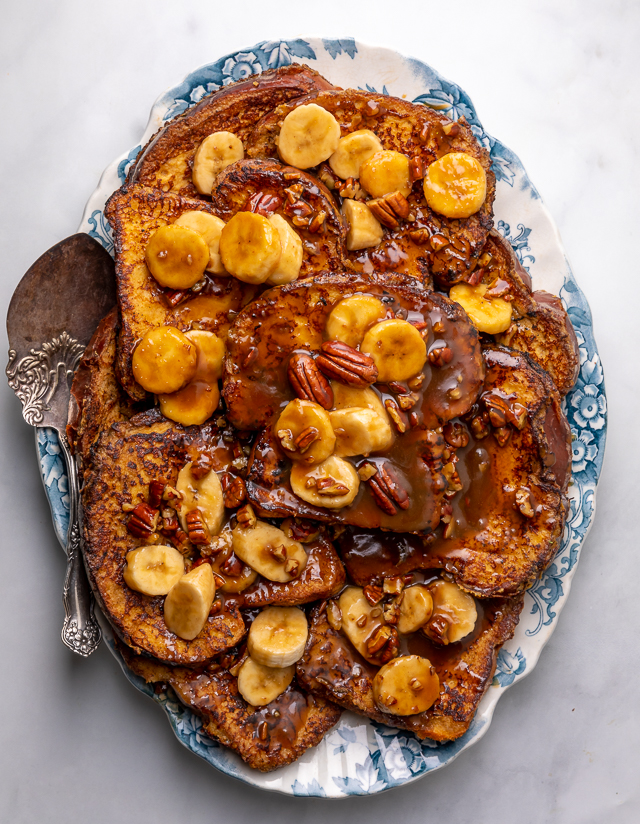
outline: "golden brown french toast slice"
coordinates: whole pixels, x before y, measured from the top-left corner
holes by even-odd
[[[184,212],[199,211],[215,216],[213,206],[203,201],[164,193],[156,189],[133,185],[119,190],[112,195],[106,206],[105,213],[113,229],[121,324],[118,346],[117,370],[120,381],[129,395],[136,400],[143,399],[146,394],[135,380],[131,365],[131,357],[136,344],[152,326],[172,325],[184,332],[197,324],[200,329],[213,332],[224,337],[234,314],[254,296],[255,287],[228,276],[224,277],[206,273],[197,290],[176,291],[161,286],[151,274],[145,262],[145,250],[150,238],[158,228],[174,223]]]
[[[570,477],[571,433],[561,407],[561,399],[548,374],[522,353],[497,347],[483,350],[486,368],[484,390],[466,421],[457,421],[455,430],[445,430],[445,439],[458,445],[454,454],[459,490],[452,499],[443,524],[434,537],[390,536],[381,532],[348,530],[337,539],[337,547],[349,575],[360,585],[375,583],[387,575],[432,568],[445,568],[461,588],[481,597],[514,595],[532,586],[553,557],[562,535],[567,509],[566,493]]]
[[[282,694],[265,706],[255,707],[248,705],[238,692],[238,680],[228,670],[214,664],[201,673],[179,667],[169,667],[146,657],[135,655],[120,644],[119,648],[129,668],[150,683],[163,683],[171,686],[181,701],[202,717],[204,732],[237,752],[249,766],[267,772],[284,766],[296,760],[308,749],[319,744],[325,733],[340,719],[341,709],[322,697],[309,695],[294,682]]]
[[[226,222],[234,215],[243,210],[256,211],[267,216],[278,214],[286,220],[301,239],[303,250],[302,262],[298,278],[304,278],[327,272],[343,272],[345,267],[345,251],[346,226],[330,193],[322,183],[306,172],[269,160],[242,160],[230,165],[217,176],[213,189],[212,203],[216,215]]]
[[[464,118],[454,124],[446,116],[424,106],[389,96],[351,89],[318,91],[280,105],[258,123],[247,144],[247,155],[256,158],[278,158],[277,140],[283,120],[297,107],[313,103],[329,111],[339,123],[342,136],[365,129],[375,133],[384,149],[402,153],[411,159],[415,170],[413,187],[406,197],[412,214],[411,221],[393,215],[387,220],[382,241],[374,247],[348,253],[355,269],[366,273],[388,271],[406,273],[429,283],[431,274],[442,286],[462,280],[474,267],[493,223],[492,209],[495,192],[495,181],[488,152],[481,147]],[[464,152],[477,160],[485,171],[488,186],[484,203],[476,213],[466,218],[448,218],[435,212],[427,205],[422,188],[422,179],[429,165],[451,152]],[[334,193],[339,194],[343,184],[324,163],[317,171],[320,177],[334,187]],[[352,198],[354,194],[345,188],[346,197]]]
[[[280,69],[270,70],[220,89],[207,96],[194,106],[162,127],[143,148],[129,171],[128,183],[137,183],[167,192],[173,192],[200,198],[192,182],[192,164],[196,150],[201,142],[212,133],[220,131],[231,132],[244,141],[259,120],[279,104],[318,89],[332,88],[331,84],[309,67],[295,64]]]
[[[391,727],[409,730],[419,738],[440,741],[454,740],[465,733],[493,676],[498,651],[504,642],[512,637],[522,608],[522,597],[510,599],[489,599],[478,604],[479,615],[474,632],[462,641],[439,647],[418,631],[402,639],[400,655],[418,655],[431,661],[440,681],[440,695],[430,709],[416,714],[403,716],[381,711],[374,698],[373,681],[378,668],[363,658],[340,630],[332,628],[327,619],[327,604],[316,606],[311,613],[310,632],[304,656],[297,664],[298,679],[305,688],[348,709]]]
[[[202,427],[183,427],[169,422],[155,409],[118,423],[103,432],[93,450],[90,471],[86,473],[83,494],[84,520],[84,555],[91,582],[98,601],[117,634],[131,647],[166,662],[188,665],[204,664],[222,651],[234,645],[245,633],[244,623],[237,609],[230,607],[207,619],[201,632],[192,640],[184,640],[168,630],[163,613],[164,598],[145,595],[129,587],[124,580],[127,553],[142,544],[129,529],[132,513],[124,510],[147,500],[150,483],[160,478],[175,486],[179,471],[188,461],[203,453],[208,454],[213,471],[226,469],[233,457],[228,447],[219,442],[219,433],[214,425]]]

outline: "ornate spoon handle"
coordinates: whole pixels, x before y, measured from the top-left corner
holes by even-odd
[[[94,614],[94,603],[81,556],[80,504],[79,485],[75,461],[72,457],[65,432],[58,432],[61,449],[65,459],[67,469],[70,506],[66,551],[67,555],[67,567],[63,591],[63,601],[65,612],[65,618],[61,635],[63,643],[72,651],[86,658],[100,646],[101,631]]]

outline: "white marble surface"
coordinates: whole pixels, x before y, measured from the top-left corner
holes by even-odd
[[[638,666],[634,648],[639,628],[636,517],[640,489],[636,470],[640,451],[633,433],[640,375],[635,350],[639,296],[636,247],[639,185],[640,7],[636,2],[483,2],[434,3],[429,0],[377,7],[370,3],[329,0],[321,4],[187,2],[116,0],[97,6],[74,0],[5,2],[1,29],[0,226],[3,312],[21,275],[43,251],[76,229],[85,203],[103,169],[116,155],[136,144],[155,96],[194,67],[259,40],[304,35],[349,36],[419,56],[470,93],[485,127],[518,153],[556,220],[574,271],[592,306],[597,341],[604,364],[610,412],[609,437],[595,524],[585,546],[568,603],[535,671],[502,698],[487,736],[446,769],[384,796],[330,802],[274,796],[241,785],[213,770],[177,744],[159,709],[128,685],[105,648],[87,661],[74,658],[59,642],[64,559],[52,532],[35,461],[32,432],[21,420],[18,403],[6,387],[0,387],[3,470],[0,480],[3,533],[0,559],[1,679],[0,820],[10,822],[161,820],[174,822],[335,821],[484,822],[494,821],[626,824],[640,820]]]

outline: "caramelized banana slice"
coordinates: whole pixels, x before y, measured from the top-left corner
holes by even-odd
[[[387,422],[389,421],[388,415],[378,394],[371,387],[352,387],[337,381],[332,381],[331,385],[333,392],[334,401],[333,410],[339,410],[357,407],[362,407],[370,409],[374,411]]]
[[[224,518],[224,511],[223,494],[220,480],[216,472],[211,470],[203,478],[195,478],[192,472],[192,462],[188,462],[181,470],[177,478],[176,489],[183,495],[179,512],[180,521],[183,530],[188,533],[187,517],[188,513],[196,509],[201,512],[206,526],[212,536],[217,535],[220,531]]]
[[[457,642],[473,631],[477,618],[477,610],[473,597],[463,591],[455,583],[441,580],[431,584],[428,588],[433,599],[433,613],[427,624],[423,626],[423,631],[431,640],[444,645]]]
[[[267,667],[258,663],[252,658],[248,656],[238,672],[238,690],[246,702],[252,706],[264,706],[273,701],[284,692],[292,681],[295,673],[295,665],[279,668]]]
[[[401,381],[407,380],[418,374],[424,367],[427,357],[426,345],[419,331],[407,321],[395,318],[374,325],[365,335],[359,351],[372,356],[378,370],[378,382]]]
[[[254,527],[245,527],[239,524],[232,530],[233,550],[238,557],[266,579],[277,582],[288,582],[298,577],[305,568],[307,561],[307,555],[301,543],[290,539],[281,529],[258,520]]]
[[[185,426],[194,425],[201,425],[211,417],[219,406],[220,392],[217,382],[211,383],[200,380],[193,380],[188,385],[176,392],[169,394],[159,394],[158,399],[161,412],[167,418]]]
[[[450,152],[429,165],[423,183],[424,194],[428,205],[432,210],[449,218],[467,218],[479,211],[486,197],[487,185],[486,173],[478,160],[465,152]]]
[[[185,336],[197,347],[197,361],[194,379],[214,383],[222,376],[222,366],[225,353],[225,341],[214,333],[202,330],[193,330],[185,332]]]
[[[408,197],[412,187],[409,170],[409,157],[396,151],[380,151],[373,155],[360,166],[360,182],[367,192],[374,198],[382,197],[392,192],[400,191],[404,197]]]
[[[160,285],[173,289],[189,289],[202,277],[209,263],[210,249],[204,237],[196,230],[175,224],[160,227],[151,237],[145,249],[145,261],[152,275]]]
[[[352,586],[346,588],[341,594],[338,600],[338,605],[341,615],[341,628],[355,648],[366,660],[378,664],[378,660],[370,654],[367,641],[374,636],[379,629],[384,626],[381,607],[376,607],[370,604],[361,588]]]
[[[232,163],[244,159],[244,148],[241,140],[235,135],[227,131],[213,133],[204,139],[196,151],[193,162],[192,179],[194,185],[199,193],[205,195],[211,195],[213,184],[217,175]]]
[[[275,426],[276,435],[286,455],[297,462],[309,465],[319,463],[329,457],[333,452],[336,438],[331,423],[328,412],[318,404],[306,400],[296,399],[288,404],[281,414]]]
[[[271,225],[275,227],[278,232],[281,246],[281,256],[275,271],[266,281],[271,285],[280,285],[294,281],[298,278],[303,260],[303,252],[302,241],[297,233],[282,216],[275,214],[269,218]]]
[[[450,291],[450,298],[461,305],[478,331],[490,334],[498,334],[506,331],[511,324],[512,310],[512,304],[499,297],[486,297],[489,285],[481,283],[475,286],[464,283],[460,283],[453,286]]]
[[[427,622],[433,613],[433,599],[431,593],[427,587],[421,584],[417,584],[403,589],[397,628],[400,634],[409,634],[415,632]]]
[[[345,180],[350,177],[358,179],[360,172],[360,167],[373,155],[383,150],[382,144],[377,136],[371,130],[363,129],[351,133],[340,139],[336,150],[329,159],[329,164],[336,175]]]
[[[387,416],[382,416],[372,409],[359,407],[352,407],[346,409],[331,411],[329,416],[336,438],[334,454],[339,457],[345,457],[359,455],[367,455],[373,452],[384,451],[393,443],[394,435]]]
[[[291,470],[290,481],[293,492],[300,498],[310,504],[331,509],[340,509],[352,503],[359,491],[360,480],[356,471],[352,464],[339,457],[331,456],[321,463],[311,467],[306,466],[300,462],[295,463]]]
[[[254,284],[262,284],[275,272],[280,260],[282,249],[278,230],[264,216],[250,212],[240,212],[232,217],[221,232],[220,239],[220,253],[223,266],[231,274],[243,282]]]
[[[415,655],[406,655],[394,659],[383,666],[373,678],[373,692],[376,703],[382,711],[401,716],[412,715],[423,712],[430,708],[439,697],[440,689],[439,677],[428,659]]]
[[[346,241],[346,246],[349,251],[355,251],[376,246],[381,242],[383,235],[382,226],[365,203],[347,198],[342,203],[342,213],[348,224],[348,231]]]
[[[193,640],[202,630],[209,615],[215,594],[215,582],[210,564],[205,563],[193,569],[179,580],[168,593],[164,605],[164,617],[167,628],[176,635],[186,640]]]
[[[144,390],[158,394],[176,392],[195,376],[197,364],[197,347],[179,330],[171,326],[162,326],[150,329],[135,348],[132,359],[132,368],[135,379]]]
[[[387,312],[384,304],[377,298],[371,295],[361,294],[356,294],[343,299],[332,310],[328,318],[325,331],[328,339],[341,341],[355,348],[360,345],[368,327],[376,321],[383,320]]]
[[[300,659],[304,652],[308,634],[307,618],[303,610],[296,607],[267,607],[260,612],[251,625],[247,640],[247,648],[251,657],[258,663],[268,667],[288,667]]]
[[[219,245],[220,235],[225,224],[223,220],[211,214],[198,210],[192,210],[183,213],[175,222],[173,226],[183,226],[197,232],[203,237],[209,248],[209,261],[205,271],[220,275],[228,275],[223,266],[219,252]]]
[[[331,113],[314,103],[297,107],[287,115],[282,124],[277,141],[279,154],[283,161],[299,169],[305,169],[315,166],[329,158],[338,149],[341,133],[339,124]]]
[[[149,596],[166,595],[184,574],[184,559],[180,552],[172,546],[156,545],[151,545],[138,548],[127,553],[123,576],[126,583],[130,588]]]

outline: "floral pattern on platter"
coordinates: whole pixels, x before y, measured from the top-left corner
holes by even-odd
[[[338,85],[364,88],[407,98],[434,108],[453,118],[465,116],[479,140],[489,150],[497,180],[496,227],[511,244],[523,265],[529,270],[535,286],[560,295],[575,327],[580,349],[580,373],[576,387],[568,395],[564,405],[573,433],[573,483],[570,490],[570,511],[561,547],[540,581],[526,595],[522,616],[514,638],[499,652],[494,678],[467,733],[459,740],[438,745],[346,712],[318,746],[299,761],[266,776],[249,769],[236,755],[202,733],[200,719],[179,703],[171,690],[157,693],[129,671],[115,649],[107,622],[102,624],[107,643],[131,682],[163,707],[178,739],[190,750],[224,772],[253,785],[291,795],[335,797],[376,793],[408,782],[450,763],[460,752],[479,740],[488,728],[498,700],[504,691],[532,670],[566,600],[578,557],[595,512],[595,491],[603,459],[606,434],[606,400],[603,372],[594,338],[589,307],[574,278],[558,240],[554,225],[518,157],[499,141],[485,133],[468,94],[423,63],[387,50],[368,47],[351,39],[329,40],[309,38],[258,43],[196,70],[158,99],[140,144],[144,145],[162,123],[189,108],[209,93],[238,79],[296,61],[307,63]],[[139,146],[109,166],[87,208],[79,231],[87,231],[111,251],[114,245],[103,212],[107,197],[120,186]],[[37,450],[59,537],[66,533],[65,480],[58,470],[55,433],[40,430]]]

